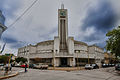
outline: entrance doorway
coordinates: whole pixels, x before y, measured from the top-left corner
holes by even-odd
[[[60,66],[63,67],[67,67],[68,66],[67,63],[67,58],[60,58],[60,62],[61,62]]]

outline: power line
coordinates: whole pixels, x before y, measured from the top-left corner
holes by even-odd
[[[21,19],[21,17],[23,17],[28,10],[33,7],[33,5],[39,0],[35,0],[23,13],[11,24],[7,27],[9,28],[12,27],[15,23]]]
[[[23,17],[28,10],[33,7],[33,5],[39,0],[35,0],[23,13],[11,24],[9,25],[7,29],[13,27],[14,24],[22,18],[20,17]],[[6,42],[4,39],[2,40]],[[3,38],[2,36],[1,38]]]

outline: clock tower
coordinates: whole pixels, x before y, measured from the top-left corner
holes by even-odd
[[[67,45],[68,31],[68,18],[67,9],[64,9],[64,4],[62,4],[61,7],[61,9],[58,9],[58,35],[60,39],[60,51],[67,51]]]

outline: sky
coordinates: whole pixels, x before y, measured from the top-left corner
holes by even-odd
[[[75,40],[82,41],[88,44],[89,45],[95,44],[101,47],[102,48],[104,48],[106,43],[107,38],[106,35],[107,32],[120,25],[120,9],[119,11],[120,5],[119,6],[120,0],[38,0],[37,3],[35,3],[33,7],[29,9],[30,10],[12,26],[10,28],[9,25],[12,24],[31,4],[36,0],[0,0],[0,10],[2,10],[3,15],[6,17],[5,26],[9,27],[8,28],[2,35],[0,42],[1,47],[2,49],[3,44],[6,43],[6,45],[5,49],[3,53],[12,53],[16,55],[17,55],[17,52],[18,48],[31,44],[33,44],[33,45],[39,42],[49,40],[53,40],[55,35],[56,37],[58,34],[58,9],[61,8],[61,4],[64,3],[65,8],[68,9],[68,24],[69,36],[73,36]]]

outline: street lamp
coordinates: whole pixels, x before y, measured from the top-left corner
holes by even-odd
[[[57,50],[55,50],[55,53],[53,51],[53,69],[55,69],[55,54],[56,52],[57,54]]]
[[[77,52],[76,50],[77,56],[77,69],[79,69],[79,63],[78,52],[80,55],[80,50],[78,50]]]
[[[90,63],[89,60],[89,51],[88,54],[88,65]]]
[[[77,54],[77,69],[79,69],[78,60],[78,51]]]
[[[86,51],[88,55],[88,65],[90,63],[89,60],[89,47],[87,47],[87,51]]]

